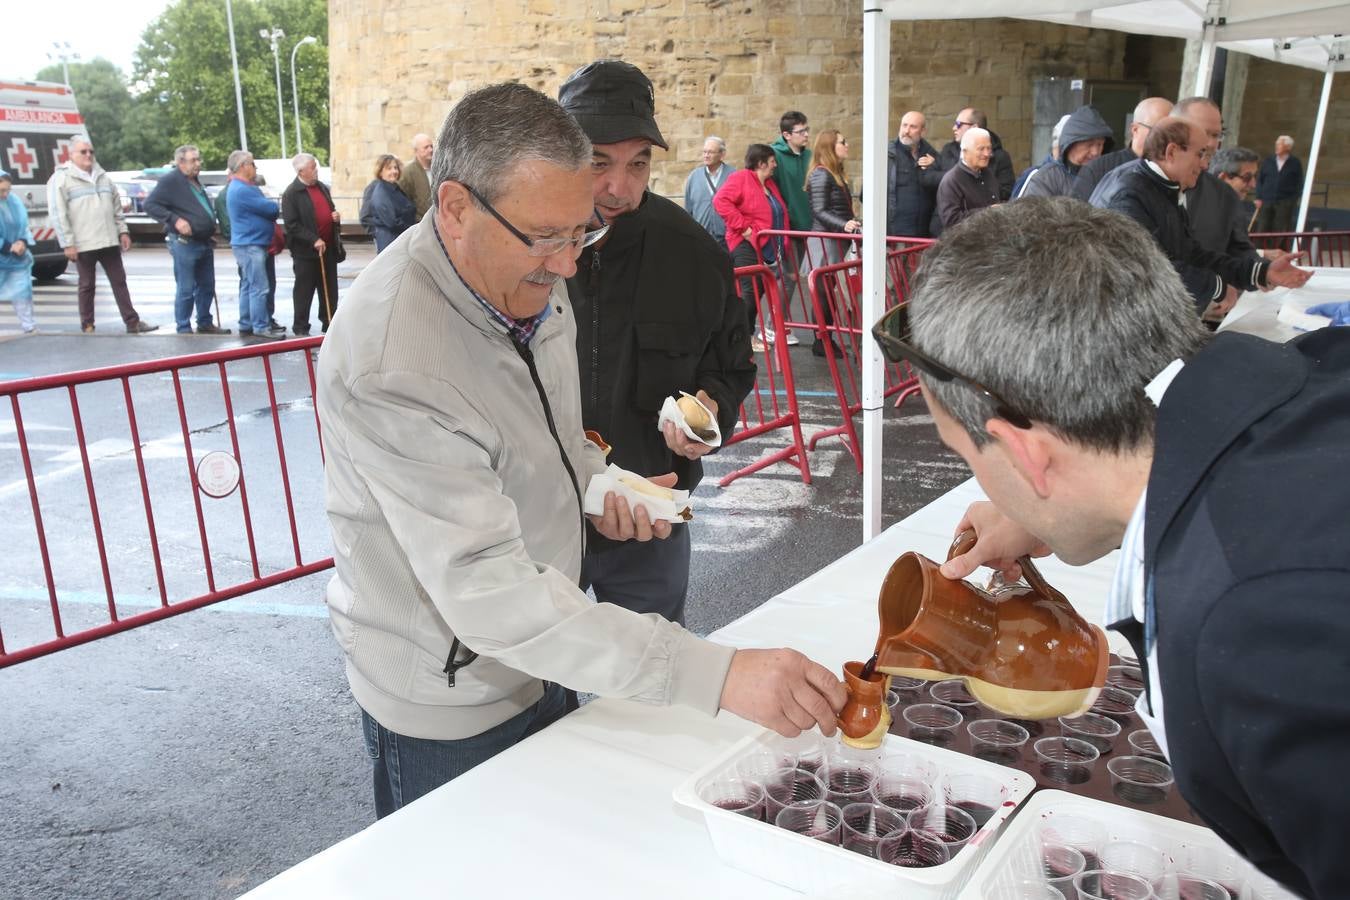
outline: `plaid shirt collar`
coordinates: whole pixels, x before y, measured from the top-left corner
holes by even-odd
[[[508,316],[485,299],[466,281],[455,266],[433,221],[432,224],[433,232],[447,262],[465,288],[490,315],[493,319],[503,326],[511,338],[519,344],[528,345],[536,334],[538,329],[552,312],[552,304],[546,304],[540,313],[531,317],[520,319]]]

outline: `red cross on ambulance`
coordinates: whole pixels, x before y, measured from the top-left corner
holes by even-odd
[[[70,143],[69,139],[58,139],[53,154],[56,168],[65,163],[70,161]]]
[[[32,178],[36,167],[37,158],[29,148],[25,138],[17,137],[11,140],[7,153],[9,168],[21,178],[27,180]]]

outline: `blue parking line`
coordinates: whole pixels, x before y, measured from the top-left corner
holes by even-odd
[[[221,613],[242,613],[313,618],[328,618],[327,605],[306,605],[287,603],[251,601],[245,598],[237,598],[206,606],[200,609]],[[107,608],[107,595],[101,592],[72,590],[57,590],[58,604],[69,603]],[[142,595],[117,594],[113,597],[119,613],[137,612],[158,607],[160,603],[159,598]],[[0,600],[14,600],[47,603],[49,598],[45,590],[4,585],[0,590]]]

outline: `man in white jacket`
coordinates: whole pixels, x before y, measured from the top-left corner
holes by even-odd
[[[76,135],[69,140],[71,160],[58,167],[48,182],[48,207],[59,243],[68,259],[76,263],[79,278],[77,293],[82,332],[95,332],[94,305],[96,265],[102,265],[128,333],[143,334],[159,328],[141,320],[131,302],[121,255],[131,244],[117,189],[105,171],[96,163],[92,144],[86,136]]]
[[[723,708],[792,736],[815,725],[831,735],[846,692],[832,673],[793,650],[738,650],[705,641],[666,619],[591,600],[578,587],[585,536],[582,498],[591,477],[605,469],[602,451],[583,434],[573,318],[564,285],[581,250],[605,233],[586,230],[593,213],[590,141],[557,102],[523,85],[503,83],[470,93],[448,114],[435,151],[431,212],[361,273],[333,321],[320,354],[317,391],[336,572],[326,591],[334,632],[344,652],[349,685],[363,713],[365,746],[373,764],[376,813],[384,817],[562,716],[564,687],[658,705],[682,704],[714,714]],[[603,514],[589,519],[609,539],[664,540],[671,529],[610,493]],[[673,473],[653,480],[669,486]]]

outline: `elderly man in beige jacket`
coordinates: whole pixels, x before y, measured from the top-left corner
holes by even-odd
[[[70,161],[58,167],[48,183],[48,209],[66,258],[76,263],[79,278],[77,293],[82,332],[94,333],[95,266],[101,265],[110,284],[128,334],[142,334],[159,328],[141,320],[131,302],[121,255],[131,244],[117,189],[107,174],[95,161],[93,145],[85,135],[71,137],[69,144]]]
[[[361,273],[332,324],[320,354],[317,391],[336,572],[326,591],[333,628],[345,655],[348,682],[363,713],[365,748],[372,761],[377,815],[387,815],[547,725],[565,712],[563,687],[657,705],[683,704],[711,715],[723,709],[791,735],[816,726],[833,735],[846,691],[830,672],[792,649],[739,649],[712,643],[661,617],[594,601],[578,588],[588,518],[600,533],[614,540],[661,540],[672,528],[609,492],[601,515],[585,515],[583,500],[591,477],[606,469],[601,450],[583,433],[573,317],[563,280],[576,271],[578,254],[608,230],[586,231],[593,213],[590,141],[555,101],[523,85],[502,83],[467,94],[446,118],[435,155],[436,204],[430,213]],[[667,488],[675,479],[670,473],[652,480]]]

